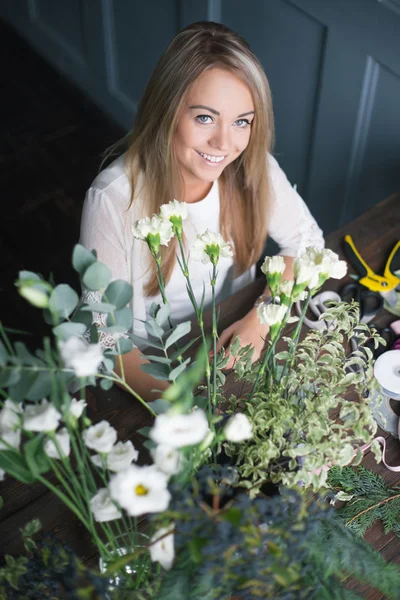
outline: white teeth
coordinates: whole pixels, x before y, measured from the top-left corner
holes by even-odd
[[[225,156],[221,156],[219,157],[210,155],[203,153],[200,152],[199,154],[203,157],[207,159],[208,161],[218,163],[224,160]]]

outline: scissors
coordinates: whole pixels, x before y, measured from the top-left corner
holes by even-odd
[[[318,318],[330,307],[325,303],[330,302],[340,302],[341,298],[340,295],[332,291],[324,291],[311,298],[308,309],[317,317],[317,320],[312,320],[305,316],[304,320],[304,324],[313,329],[323,330],[330,327],[331,328],[335,327],[335,323],[333,323],[328,326],[327,322]],[[301,301],[296,301],[296,307],[299,317],[302,313]]]
[[[384,300],[380,294],[362,286],[356,282],[351,283],[347,284],[341,289],[340,294],[341,299],[349,304],[353,300],[359,304],[360,310],[360,323],[369,323],[383,307]]]
[[[391,251],[386,263],[383,276],[375,273],[362,257],[356,248],[352,238],[349,234],[344,237],[346,255],[350,263],[360,274],[357,282],[374,292],[385,293],[395,289],[400,283],[400,278],[393,273],[400,269],[400,240],[396,243]]]

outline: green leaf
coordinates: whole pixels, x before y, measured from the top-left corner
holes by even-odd
[[[139,347],[143,347],[145,346],[160,350],[163,350],[163,346],[161,343],[154,340],[150,340],[146,338],[132,333],[128,333],[128,337],[132,340],[135,345]]]
[[[167,320],[170,315],[170,307],[168,303],[166,303],[161,306],[157,312],[155,320],[156,320],[157,325],[161,327]]]
[[[66,322],[60,324],[53,328],[53,334],[62,340],[66,340],[73,336],[79,336],[83,335],[86,331],[86,326],[81,323],[70,322]]]
[[[169,402],[163,399],[158,399],[156,400],[151,402],[151,408],[158,414],[162,414],[168,411],[171,406]]]
[[[103,263],[96,261],[87,268],[83,276],[82,281],[85,287],[90,290],[95,291],[103,289],[107,287],[111,279],[111,272],[109,268]]]
[[[0,342],[0,366],[5,366],[7,362],[8,356],[8,352],[5,346],[1,340]]]
[[[169,380],[174,382],[176,378],[185,370],[187,365],[190,361],[191,359],[189,358],[172,370],[169,375]]]
[[[86,304],[82,306],[81,311],[88,312],[110,313],[114,312],[116,310],[116,306],[115,305],[102,302],[98,303],[91,303],[87,305]]]
[[[199,340],[201,336],[199,336],[195,338],[190,340],[183,348],[181,348],[175,352],[170,356],[171,361],[177,360],[178,356],[183,356],[188,349]],[[208,345],[208,350],[210,349],[210,345]]]
[[[160,326],[158,326],[155,320],[150,320],[150,319],[145,322],[145,328],[148,334],[154,337],[156,337],[160,339],[163,337],[164,331]]]
[[[119,355],[125,354],[129,352],[133,349],[133,345],[132,341],[126,338],[121,338],[117,340],[116,345],[116,350]]]
[[[23,457],[17,451],[11,450],[0,450],[0,468],[12,477],[23,483],[29,484],[33,483],[35,479],[29,469]]]
[[[104,293],[103,297],[103,301],[115,305],[117,310],[124,308],[131,300],[133,296],[133,290],[132,285],[125,281],[120,279],[111,282],[108,286]]]
[[[0,373],[0,388],[4,388],[8,386],[12,385],[18,382],[20,378],[21,374],[21,368],[18,366],[14,368],[10,367],[4,368]]]
[[[41,527],[41,523],[39,519],[33,519],[33,520],[29,522],[26,526],[21,529],[20,530],[23,537],[31,537],[40,531]]]
[[[26,463],[32,474],[35,478],[42,473],[47,472],[50,468],[50,462],[44,450],[43,445],[45,435],[42,433],[25,443],[23,447]]]
[[[38,365],[42,363],[42,361],[33,355],[31,353],[23,342],[18,341],[14,343],[14,348],[17,356],[23,364],[27,365],[32,366]]]
[[[18,278],[22,280],[27,280],[42,281],[42,278],[36,273],[30,271],[22,270],[23,271],[19,271]]]
[[[78,294],[67,284],[61,284],[56,286],[51,294],[48,307],[51,312],[56,314],[60,317],[64,319],[68,318],[78,304],[79,300]]]
[[[26,393],[26,399],[28,400],[37,401],[41,399],[50,395],[52,388],[51,374],[50,371],[41,371],[39,375],[33,382],[29,389]]]
[[[104,390],[110,390],[114,383],[111,381],[107,379],[101,379],[100,382],[100,387]]]
[[[42,372],[36,371],[31,371],[21,370],[20,375],[19,381],[14,384],[9,386],[8,390],[9,394],[15,402],[21,402],[28,398],[29,393],[36,381],[40,376]]]
[[[169,381],[169,370],[166,365],[158,364],[153,364],[142,364],[140,369],[149,374],[157,379],[162,380]]]
[[[80,274],[81,278],[89,266],[96,262],[96,258],[94,254],[86,249],[83,245],[78,244],[73,248],[72,262],[74,269]]]
[[[151,362],[162,363],[160,364],[170,365],[171,363],[171,359],[165,357],[153,355],[151,355],[143,354],[144,358],[145,358]]]
[[[179,324],[168,338],[165,344],[165,349],[167,349],[181,338],[186,335],[191,331],[191,323],[192,322],[188,321]]]
[[[86,329],[90,329],[90,328],[92,324],[92,315],[90,311],[86,311],[86,310],[83,305],[71,318],[71,322],[77,323],[81,323],[85,325]]]
[[[121,326],[127,331],[132,327],[133,319],[133,315],[132,311],[130,307],[124,307],[107,316],[107,327]]]

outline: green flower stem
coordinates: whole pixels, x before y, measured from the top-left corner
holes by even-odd
[[[257,388],[259,380],[263,375],[270,358],[274,351],[278,340],[280,336],[283,327],[282,323],[269,348],[265,353],[260,367],[255,380],[253,387],[249,396],[248,401],[251,400]]]
[[[217,330],[216,307],[216,301],[215,288],[217,276],[217,265],[213,263],[213,270],[211,282],[212,292],[212,330],[213,352],[213,365],[212,369],[213,373],[212,400],[212,405],[215,409],[216,404],[217,394],[217,385],[216,381],[217,367],[216,369],[217,353],[216,349],[217,343]]]
[[[311,293],[309,292],[307,297],[303,305],[301,315],[294,332],[292,335],[292,339],[294,340],[294,346],[292,356],[290,360],[286,362],[282,373],[281,379],[288,372],[292,369],[295,361],[296,352],[304,319],[311,299]]]
[[[15,353],[7,335],[3,326],[2,322],[0,320],[0,336],[3,340],[6,347],[10,355],[15,355]]]
[[[153,252],[154,257],[157,265],[158,277],[158,282],[162,299],[164,304],[168,303],[166,295],[164,282],[162,273],[161,268],[161,259],[160,255]],[[170,329],[173,329],[173,324],[171,320],[170,316],[168,316],[168,322]],[[183,356],[178,355],[177,359],[179,363],[183,363]],[[179,347],[177,343],[174,344],[176,350],[179,351]],[[167,358],[169,357],[165,352]]]
[[[207,342],[204,328],[203,317],[203,311],[198,306],[191,283],[188,265],[185,255],[181,235],[177,235],[180,249],[183,269],[181,266],[182,272],[187,282],[188,294],[195,312],[201,333],[202,341],[206,356],[207,356]],[[207,395],[209,403],[210,404],[211,397],[210,366],[207,360],[206,369],[207,391]]]

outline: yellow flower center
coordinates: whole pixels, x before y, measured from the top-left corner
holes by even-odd
[[[149,490],[144,486],[142,484],[138,484],[135,489],[135,491],[136,495],[141,496],[147,495]]]

